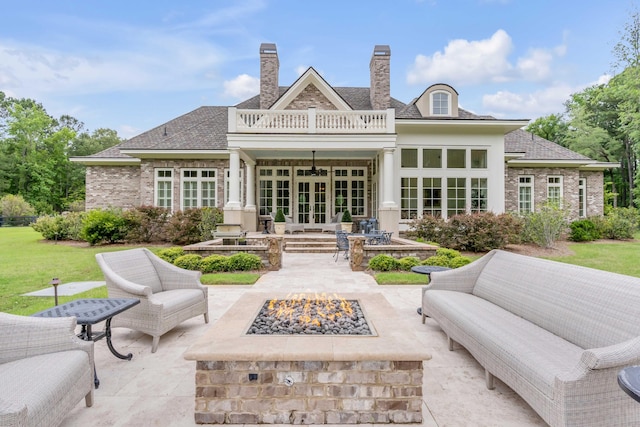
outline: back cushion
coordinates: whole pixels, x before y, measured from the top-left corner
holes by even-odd
[[[500,251],[496,251],[479,276],[472,294],[489,301],[585,349],[602,347],[621,342],[640,335],[640,279],[633,277]]]
[[[163,290],[160,279],[152,263],[147,256],[145,252],[139,249],[128,250],[103,254],[103,257],[111,269],[120,276],[134,283],[151,287],[153,293],[161,292]]]

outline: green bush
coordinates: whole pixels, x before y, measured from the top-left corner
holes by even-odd
[[[605,217],[605,225],[602,233],[604,237],[611,239],[615,239],[619,240],[624,239],[632,239],[634,234],[638,229],[638,211],[633,208],[613,208]]]
[[[276,214],[274,218],[274,222],[278,223],[282,223],[286,222],[286,219],[282,209],[280,208],[278,208]]]
[[[181,268],[189,270],[193,270],[195,271],[200,270],[200,264],[202,259],[202,256],[195,254],[187,254],[179,257],[175,259],[174,264],[175,265]]]
[[[465,251],[482,252],[502,248],[509,244],[517,242],[522,226],[522,220],[510,214],[503,214],[497,215],[491,212],[484,213],[462,214],[453,216],[447,221],[440,218],[427,215],[422,218],[413,221],[407,234],[409,237],[426,241],[434,242],[441,246]]]
[[[599,239],[601,237],[601,233],[595,223],[590,219],[582,219],[574,221],[570,224],[570,229],[569,240],[577,242],[591,241]]]
[[[34,208],[20,195],[14,195],[8,194],[0,198],[0,216],[34,216],[36,212]]]
[[[449,267],[451,263],[452,259],[444,255],[435,255],[426,259],[421,263],[422,265],[435,266]]]
[[[393,257],[389,255],[384,254],[380,254],[373,257],[369,262],[369,268],[375,271],[391,271],[398,270],[399,266],[399,261]]]
[[[210,240],[212,236],[211,232],[216,228],[213,222],[223,217],[218,208],[205,208],[199,209],[195,208],[175,212],[172,216],[166,228],[168,242],[178,245],[186,245],[200,242]]]
[[[86,241],[91,245],[103,243],[114,243],[123,241],[126,234],[126,224],[121,211],[117,209],[97,209],[88,212],[83,221],[82,229],[80,234],[82,239]]]
[[[418,265],[420,265],[420,259],[416,257],[412,256],[408,256],[402,258],[398,260],[399,268],[401,270],[408,271],[412,269],[410,268]]]
[[[454,249],[446,248],[438,248],[436,251],[436,255],[439,256],[443,256],[448,258],[451,259],[457,258],[462,256],[460,252]]]
[[[260,257],[256,255],[243,252],[239,252],[228,257],[227,263],[229,271],[242,271],[257,270],[262,267],[262,262]]]
[[[547,203],[535,212],[528,213],[523,216],[524,223],[523,228],[523,240],[526,242],[532,242],[539,246],[546,248],[551,248],[567,229],[568,224],[566,211],[560,207],[551,203]]]
[[[457,268],[469,264],[472,260],[466,256],[462,256],[459,251],[453,249],[445,248],[438,248],[435,255],[426,259],[421,263],[422,265],[439,266],[453,268]]]
[[[39,217],[32,225],[33,229],[41,234],[47,240],[67,240],[69,232],[67,224],[61,215],[45,215]]]
[[[472,262],[473,261],[469,258],[464,256],[459,256],[461,257],[457,257],[450,259],[448,267],[452,268],[458,268],[466,265]]]
[[[353,222],[352,217],[349,211],[350,210],[344,210],[343,213],[341,220],[341,222]]]
[[[214,254],[203,258],[200,264],[200,268],[203,273],[208,273],[228,271],[229,269],[228,257],[223,255]]]
[[[170,247],[172,248],[161,249],[155,254],[162,259],[174,265],[176,259],[181,256],[185,255],[185,250],[181,247]]]
[[[128,243],[140,243],[163,242],[168,240],[166,233],[167,225],[171,215],[171,211],[165,208],[150,206],[141,206],[125,211],[123,214],[127,228],[127,233],[125,239]]]

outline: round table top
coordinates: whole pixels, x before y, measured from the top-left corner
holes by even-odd
[[[640,366],[630,366],[621,370],[618,374],[618,383],[623,390],[636,401],[640,402]]]
[[[415,266],[411,268],[411,271],[416,273],[429,275],[434,272],[445,271],[452,269],[448,267],[438,266],[418,265],[420,266]]]

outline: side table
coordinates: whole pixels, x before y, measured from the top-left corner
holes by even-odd
[[[78,325],[81,325],[81,331],[77,336],[86,341],[91,341],[95,342],[103,338],[106,338],[108,348],[114,356],[124,360],[130,360],[133,356],[131,353],[124,355],[116,351],[111,342],[111,319],[116,315],[140,303],[140,299],[130,298],[106,298],[102,299],[80,299],[68,302],[34,314],[32,316],[50,318],[63,317],[76,317]],[[105,330],[98,332],[92,332],[92,326],[106,319]],[[94,365],[94,384],[97,389],[100,383]]]

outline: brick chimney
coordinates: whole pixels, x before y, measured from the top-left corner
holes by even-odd
[[[375,45],[370,64],[370,98],[373,110],[382,110],[390,108],[390,56],[391,54],[389,45]]]
[[[274,43],[262,43],[260,47],[260,109],[269,109],[279,97],[279,85],[278,81],[279,67],[279,63],[276,46]]]

